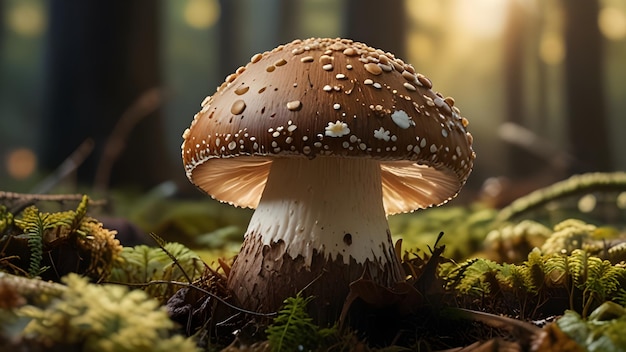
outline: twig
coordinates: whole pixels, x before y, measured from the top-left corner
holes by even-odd
[[[112,169],[115,162],[119,157],[125,146],[131,132],[138,123],[153,112],[160,106],[163,99],[161,88],[155,87],[144,92],[123,112],[106,141],[102,155],[97,167],[94,184],[94,191],[98,194],[103,194],[108,187],[109,182]]]
[[[172,260],[173,264],[179,268],[187,281],[191,284],[192,280],[180,263],[177,258],[166,249],[165,246],[167,243],[165,240],[156,234],[152,232],[149,235],[157,244],[162,251]]]
[[[47,193],[56,185],[77,169],[92,152],[95,144],[92,139],[88,138],[79,145],[77,149],[72,152],[53,173],[40,182],[30,193],[39,194]]]
[[[243,308],[238,307],[228,302],[222,298],[211,292],[200,287],[196,286],[191,283],[181,282],[177,281],[159,280],[152,280],[145,283],[125,283],[107,282],[109,283],[130,286],[138,287],[142,287],[149,286],[155,284],[169,284],[178,285],[190,288],[195,289],[217,300],[230,308],[234,309],[240,312],[247,314],[265,317],[270,317],[275,316],[278,314],[277,312],[263,313],[247,310]]]
[[[0,191],[0,200],[17,201],[17,204],[10,209],[11,214],[17,214],[27,206],[41,201],[48,202],[56,202],[61,203],[69,201],[81,201],[83,196],[82,194],[41,194],[21,193]],[[91,206],[103,206],[107,204],[107,200],[95,200],[89,199],[88,204]]]

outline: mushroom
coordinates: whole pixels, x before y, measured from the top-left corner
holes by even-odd
[[[268,312],[278,310],[284,299],[300,291],[316,297],[310,312],[319,323],[331,323],[339,314],[351,282],[365,275],[386,288],[405,280],[388,228],[387,215],[412,211],[442,204],[456,196],[471,172],[475,155],[472,149],[472,135],[465,130],[468,123],[452,100],[433,91],[431,81],[394,55],[351,40],[311,38],[292,42],[252,57],[250,63],[228,76],[213,96],[207,97],[183,136],[182,155],[187,176],[194,184],[217,200],[241,207],[255,208],[240,252],[233,263],[227,284],[238,304],[247,309]]]

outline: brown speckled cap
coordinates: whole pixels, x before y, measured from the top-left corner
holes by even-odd
[[[465,130],[468,123],[450,98],[445,98],[432,90],[432,82],[392,54],[351,40],[310,38],[306,40],[297,40],[268,52],[254,55],[246,66],[229,75],[213,96],[205,98],[200,113],[195,115],[191,126],[183,133],[182,156],[188,178],[197,186],[218,200],[239,206],[256,208],[262,193],[273,157],[364,157],[379,160],[381,164],[384,204],[387,214],[401,213],[444,203],[456,195],[471,172],[475,155],[472,149],[472,135]]]

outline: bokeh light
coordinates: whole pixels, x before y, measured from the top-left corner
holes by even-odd
[[[407,47],[408,57],[412,58],[416,60],[431,60],[434,53],[434,48],[432,40],[432,37],[418,31],[410,31],[407,37]]]
[[[506,20],[508,2],[501,0],[457,0],[454,13],[455,17],[455,22],[459,24],[466,34],[472,35],[479,38],[494,38],[500,36]]]
[[[37,166],[37,158],[34,152],[27,148],[17,148],[10,151],[6,154],[5,165],[8,175],[15,179],[21,180],[26,178],[33,174]]]
[[[610,6],[609,6],[602,9],[599,14],[598,22],[601,33],[607,38],[611,40],[621,40],[626,38],[626,14],[623,10]]]
[[[218,21],[220,14],[220,7],[217,0],[189,0],[185,6],[183,15],[186,23],[191,27],[197,29],[206,29],[212,27]]]
[[[436,1],[428,0],[413,0],[405,2],[405,7],[407,11],[408,16],[410,20],[420,24],[428,26],[436,24],[442,12],[440,2]]]
[[[543,33],[540,39],[539,48],[539,54],[542,61],[549,65],[557,65],[561,63],[564,59],[565,55],[565,49],[563,39],[561,34],[553,31],[547,31]]]
[[[41,35],[47,25],[47,19],[44,12],[45,8],[35,3],[28,1],[21,1],[15,3],[7,8],[7,25],[8,29],[20,35],[30,37]]]

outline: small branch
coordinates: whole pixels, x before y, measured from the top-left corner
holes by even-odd
[[[79,145],[78,148],[71,153],[52,174],[47,177],[36,186],[31,192],[36,194],[47,193],[56,185],[77,169],[92,152],[95,144],[92,139],[88,138]]]
[[[16,203],[9,211],[14,214],[18,213],[26,207],[37,202],[53,202],[62,203],[70,201],[75,201],[80,202],[85,195],[79,194],[41,194],[21,193],[0,191],[0,203],[4,203],[6,201]],[[89,206],[103,206],[107,204],[107,200],[97,200],[89,199],[88,202]]]
[[[129,283],[107,282],[113,284],[117,284],[125,286],[134,287],[144,287],[156,284],[162,284],[177,285],[197,290],[217,300],[228,307],[243,313],[246,314],[265,317],[271,317],[275,316],[279,313],[277,312],[262,313],[248,310],[238,307],[228,302],[222,298],[215,294],[209,291],[202,288],[189,283],[177,281],[159,280],[152,280],[145,283]]]
[[[165,248],[165,246],[167,243],[166,241],[155,233],[151,232],[149,235],[157,244],[162,251],[172,260],[173,264],[181,270],[181,272],[187,281],[187,282],[191,284],[193,282],[191,278],[187,273],[180,263],[176,257]]]
[[[160,88],[154,87],[144,92],[123,112],[106,141],[102,155],[97,167],[94,184],[94,191],[98,194],[103,194],[108,187],[113,166],[115,162],[125,148],[130,135],[135,126],[159,107],[163,100],[163,95]]]

